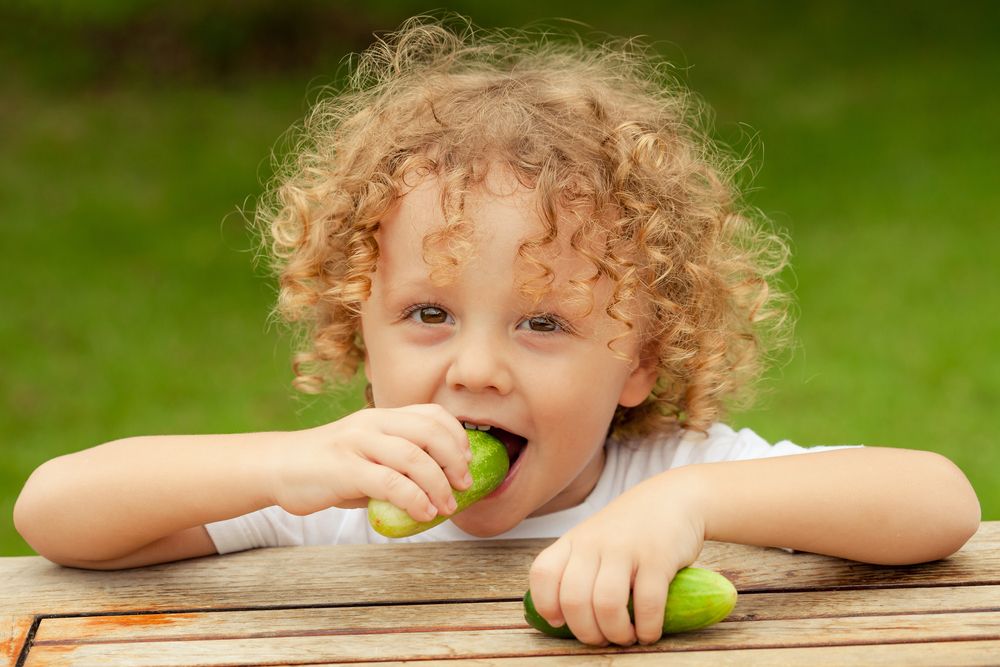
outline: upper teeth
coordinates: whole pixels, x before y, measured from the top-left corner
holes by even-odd
[[[468,422],[463,422],[463,426],[467,429],[474,430],[487,431],[491,429],[491,425],[478,425]]]

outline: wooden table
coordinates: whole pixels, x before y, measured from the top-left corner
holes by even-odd
[[[37,557],[0,559],[0,654],[13,665],[159,665],[388,664],[415,659],[428,666],[478,659],[477,665],[576,665],[592,660],[607,664],[815,665],[852,664],[951,665],[1000,665],[1000,522],[987,522],[964,549],[946,561],[907,567],[879,567],[813,555],[716,543],[707,544],[698,564],[724,572],[741,591],[737,607],[726,621],[698,632],[670,636],[652,647],[596,648],[541,635],[524,624],[521,603],[530,562],[549,540],[489,541],[439,544],[350,546],[261,550],[121,572],[91,572],[60,568]]]

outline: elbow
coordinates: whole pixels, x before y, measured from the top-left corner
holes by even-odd
[[[25,542],[39,555],[54,563],[61,565],[68,565],[65,561],[52,546],[46,538],[45,519],[46,513],[45,508],[26,485],[19,496],[15,503],[13,513],[13,522],[15,529]]]
[[[929,453],[934,465],[938,468],[936,477],[940,480],[940,493],[936,494],[939,502],[939,510],[938,522],[939,528],[936,553],[929,560],[935,560],[948,557],[959,551],[978,531],[981,523],[981,506],[974,489],[966,476],[959,467],[946,457],[935,453]]]
[[[61,552],[46,537],[44,508],[39,508],[30,493],[22,492],[15,504],[13,514],[14,527],[29,546],[39,555],[57,565],[76,568],[106,570],[115,568],[101,561],[85,561],[77,559]]]
[[[37,554],[58,565],[74,567],[87,567],[65,553],[65,549],[61,549],[56,523],[59,512],[59,501],[50,490],[61,488],[57,470],[52,469],[57,466],[54,459],[39,466],[29,477],[15,502],[12,515],[14,528],[22,538]]]
[[[44,475],[45,464],[34,471],[25,484],[14,504],[12,519],[15,529],[30,547],[40,554],[39,543],[41,536],[40,528],[44,522],[43,518],[45,511],[42,500],[42,494],[36,493],[35,488],[38,484],[38,478]]]

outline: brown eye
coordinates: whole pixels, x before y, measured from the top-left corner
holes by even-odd
[[[541,316],[533,316],[526,320],[527,325],[530,330],[540,332],[552,332],[559,329],[559,325],[549,317]]]
[[[427,324],[441,324],[447,322],[447,314],[443,309],[432,306],[424,306],[419,309],[419,317],[421,322]]]

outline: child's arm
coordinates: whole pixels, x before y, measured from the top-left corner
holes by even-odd
[[[976,495],[962,472],[944,457],[928,452],[880,448],[860,448],[746,461],[692,465],[667,471],[634,487],[541,553],[531,568],[530,585],[536,608],[554,626],[565,621],[581,640],[591,644],[653,642],[660,636],[667,585],[677,570],[695,561],[706,539],[765,546],[781,546],[873,563],[902,564],[940,559],[957,551],[977,530],[981,513]],[[625,607],[630,587],[634,587],[635,627],[630,624]]]
[[[421,521],[451,510],[452,488],[466,488],[468,442],[460,423],[437,405],[425,405],[386,410],[364,410],[332,423],[303,431],[230,435],[137,437],[116,441],[46,462],[31,475],[15,505],[14,523],[25,540],[44,557],[63,565],[100,569],[130,567],[216,553],[203,525],[207,523],[241,515],[275,504],[301,516],[330,507],[362,507],[370,497],[388,499]]]

